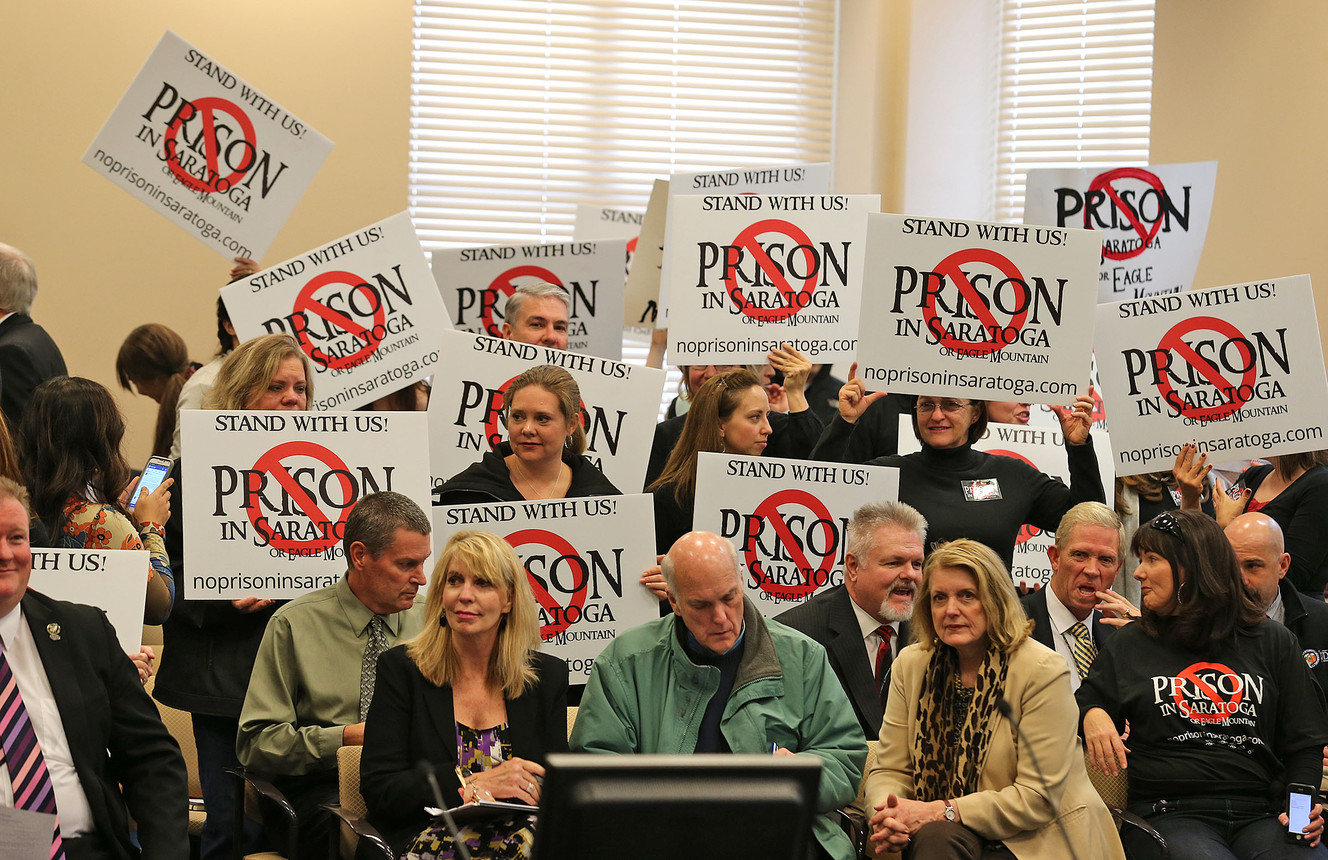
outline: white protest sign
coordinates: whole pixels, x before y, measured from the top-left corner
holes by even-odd
[[[55,599],[98,607],[105,612],[126,654],[137,654],[141,648],[150,558],[147,550],[117,550],[32,548],[32,568],[29,587]]]
[[[698,458],[694,529],[715,532],[733,543],[746,573],[746,588],[763,615],[773,616],[826,588],[842,584],[848,525],[855,510],[865,503],[898,499],[898,470],[891,467],[839,464],[703,452]]]
[[[745,194],[804,195],[829,194],[831,167],[826,163],[798,164],[774,167],[728,169],[702,172],[673,174],[667,183],[668,200],[665,213],[665,225],[659,287],[659,304],[660,312],[657,327],[668,327],[671,264],[668,250],[672,242],[667,209],[676,197],[683,195],[708,194],[738,195]]]
[[[669,351],[671,363],[687,365],[714,362],[717,356],[730,363],[764,363],[768,351],[787,341],[816,364],[852,360],[857,341],[843,337],[860,308],[867,214],[880,211],[879,195],[684,195],[671,200],[669,259],[672,272]]]
[[[335,583],[347,569],[342,543],[346,520],[355,503],[366,494],[389,490],[401,493],[428,511],[427,416],[422,413],[402,412],[312,414],[307,412],[186,410],[181,414],[183,448],[193,453],[182,461],[184,523],[185,589],[189,599],[288,598]]]
[[[224,287],[220,292],[240,340],[276,332],[292,333],[309,359],[314,372],[314,410],[353,409],[435,373],[439,335],[452,327],[407,213],[403,212]]]
[[[1098,237],[1089,231],[870,214],[858,346],[859,375],[869,387],[896,392],[1067,404],[1086,387],[1090,366],[1099,246]]]
[[[239,256],[261,259],[332,149],[332,142],[223,66],[168,29],[84,155],[84,163],[228,259]]]
[[[630,271],[645,215],[643,211],[579,204],[576,210],[573,232],[573,239],[580,240],[625,239],[626,243],[624,278]],[[625,325],[641,325],[639,321],[633,323],[627,322],[625,309]]]
[[[1098,276],[1098,301],[1106,303],[1191,289],[1205,240],[1214,198],[1217,161],[1145,167],[1032,169],[1026,176],[1024,223],[1088,229],[1101,232],[1101,261]]]
[[[506,302],[517,288],[545,282],[566,288],[569,301],[568,350],[617,360],[621,358],[624,275],[625,239],[608,239],[594,242],[584,241],[435,250],[432,255],[432,269],[437,288],[458,330],[502,338]]]
[[[1096,351],[1106,406],[1112,418],[1116,474],[1129,475],[1171,469],[1180,446],[1193,440],[1213,463],[1323,449],[1324,426],[1328,424],[1328,390],[1310,277],[1302,276],[1205,289],[1098,306]]]
[[[454,532],[474,528],[501,536],[513,546],[527,571],[539,612],[543,650],[568,662],[571,684],[585,684],[595,659],[617,635],[630,628],[659,617],[658,599],[638,582],[643,571],[655,565],[653,497],[639,494],[528,502],[452,506],[434,511],[434,548],[439,551]]]
[[[435,490],[507,438],[501,415],[504,391],[515,377],[537,365],[554,364],[568,371],[578,384],[582,401],[582,419],[588,446],[585,454],[619,490],[638,491],[643,485],[665,378],[665,371],[555,349],[459,332],[446,333],[441,342],[441,364],[454,370],[435,376],[429,404],[430,460]]]
[[[1015,458],[1069,486],[1070,482],[1069,464],[1060,427],[1028,426],[991,423],[981,438],[974,443],[973,450]],[[1015,584],[1026,582],[1029,586],[1044,585],[1049,581],[1052,571],[1046,549],[1055,543],[1054,533],[1045,531],[1031,524],[1024,524],[1017,534],[1010,573]],[[1110,436],[1095,429],[1091,435],[1103,487],[1115,486]],[[920,451],[920,444],[912,431],[911,416],[900,416],[899,455]]]
[[[656,327],[665,229],[666,225],[669,184],[667,180],[655,179],[636,245],[636,251],[630,255],[624,302],[624,326]]]

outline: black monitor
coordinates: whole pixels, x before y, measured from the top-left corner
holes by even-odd
[[[537,860],[740,860],[744,858],[804,860],[815,809],[821,762],[813,756],[781,757],[761,755],[652,755],[550,754],[542,791],[533,858]]]

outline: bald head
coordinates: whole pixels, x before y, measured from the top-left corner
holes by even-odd
[[[716,653],[725,653],[734,646],[743,628],[744,588],[736,553],[731,543],[713,532],[693,531],[678,539],[663,560],[661,566],[674,611],[701,645]]]
[[[1254,594],[1260,607],[1266,611],[1277,596],[1280,582],[1290,568],[1290,556],[1285,551],[1283,532],[1277,522],[1264,513],[1253,512],[1240,515],[1226,527],[1225,533],[1235,552],[1246,588]]]

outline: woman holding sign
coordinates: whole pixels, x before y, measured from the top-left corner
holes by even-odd
[[[580,388],[567,370],[551,365],[540,365],[527,370],[511,382],[504,393],[503,421],[509,437],[477,462],[447,481],[435,494],[435,504],[446,505],[556,499],[621,494],[618,490],[584,454],[587,442],[582,422]]]
[[[192,714],[202,790],[208,813],[202,840],[204,858],[229,856],[234,789],[223,768],[239,766],[235,751],[239,717],[255,658],[268,620],[276,608],[276,601],[251,597],[231,601],[189,600],[184,573],[182,492],[171,498],[172,515],[166,531],[166,546],[179,581],[179,595],[174,609],[164,626],[164,653],[153,694],[164,703]],[[203,403],[209,409],[305,411],[312,397],[313,380],[308,361],[295,339],[281,333],[248,340],[227,355]],[[172,473],[177,479],[182,469],[178,460]],[[185,455],[206,456],[204,452],[184,451]]]
[[[436,802],[418,762],[425,759],[436,771],[448,803],[498,800],[537,806],[547,753],[567,751],[567,664],[540,651],[538,611],[523,566],[510,545],[493,534],[468,529],[454,534],[442,550],[429,587],[425,616],[439,619],[410,642],[388,650],[379,660],[373,700],[366,722],[360,786],[372,820],[395,852],[411,859],[453,857],[453,840],[442,822],[431,822],[424,808]],[[534,833],[534,817],[524,811],[499,814],[459,829],[473,856],[491,858],[529,857]]]

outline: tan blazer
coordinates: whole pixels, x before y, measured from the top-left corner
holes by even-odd
[[[1068,664],[1054,651],[1028,638],[1010,656],[1005,695],[1046,775],[1052,799],[1081,860],[1123,860],[1124,855],[1111,814],[1089,782],[1077,730],[1078,710],[1070,688]],[[989,839],[1001,840],[1021,860],[1061,860],[1069,855],[1064,837],[1054,821],[1043,780],[1038,774],[1029,755],[1020,755],[1021,746],[1012,724],[998,713],[976,793],[953,799],[962,823]],[[914,800],[911,739],[918,730],[917,705],[930,653],[915,645],[904,649],[893,662],[891,688],[880,737],[881,751],[867,778],[866,795],[871,807],[884,802],[888,793]]]

